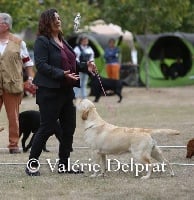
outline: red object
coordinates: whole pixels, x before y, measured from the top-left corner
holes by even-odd
[[[22,59],[23,63],[25,63],[29,61],[31,59],[28,57],[26,57]]]
[[[188,158],[192,158],[190,157],[194,156],[194,138],[190,140],[189,140],[187,144],[187,153],[186,157]]]

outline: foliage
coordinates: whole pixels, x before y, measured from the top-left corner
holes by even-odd
[[[34,0],[22,1],[14,0],[10,1],[4,0],[0,0],[1,11],[10,13],[13,18],[13,31],[20,32],[21,30],[29,28],[35,31],[37,28],[38,20],[40,13],[46,9],[53,7],[57,9],[63,20],[64,31],[65,35],[71,34],[73,30],[73,20],[76,14],[80,12],[82,17],[81,20],[82,27],[97,19],[102,19],[109,23],[119,24],[123,30],[129,30],[136,34],[149,33],[169,32],[180,31],[193,32],[194,24],[194,0],[160,0],[162,1],[154,0],[148,0],[144,1],[140,0],[91,0],[73,0],[69,1],[63,0]]]
[[[155,33],[169,31],[176,31],[180,29],[183,29],[182,25],[184,20],[186,21],[188,20],[193,21],[189,18],[191,14],[189,16],[188,12],[192,12],[194,8],[191,8],[191,1],[189,0],[181,1],[183,0],[164,0],[160,1],[154,0],[148,0],[144,1],[140,0],[113,0],[115,1],[109,0],[103,1],[101,0],[99,4],[101,8],[103,18],[108,22],[114,22],[121,26],[122,28],[127,30],[131,30],[136,33],[146,33],[150,32]],[[188,31],[189,29],[189,23],[187,23]]]
[[[82,25],[84,25],[91,21],[95,19],[99,16],[99,9],[92,5],[89,6],[87,0],[77,1],[79,0],[73,0],[69,1],[63,0],[34,0],[22,1],[14,0],[10,1],[4,0],[0,0],[0,4],[3,9],[3,12],[8,12],[13,18],[13,31],[18,32],[19,32],[24,29],[29,29],[29,28],[35,31],[37,29],[38,21],[40,13],[47,9],[52,7],[57,9],[60,15],[63,20],[62,21],[65,35],[66,34],[70,34],[73,30],[73,21],[77,13],[80,12],[81,16],[82,16],[81,21]],[[91,12],[91,8],[93,8],[95,12]],[[44,3],[39,3],[42,2]]]

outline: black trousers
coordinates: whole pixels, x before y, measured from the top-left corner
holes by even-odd
[[[76,112],[74,104],[73,106],[73,101],[74,95],[73,88],[66,88],[54,89],[39,87],[36,94],[36,102],[39,106],[40,116],[41,116],[40,123],[40,127],[37,132],[34,139],[31,150],[30,154],[29,159],[33,158],[38,159],[42,151],[43,147],[48,139],[54,131],[58,119],[59,120],[62,130],[59,147],[59,155],[60,163],[66,164],[72,150],[73,136],[75,130],[76,124]]]

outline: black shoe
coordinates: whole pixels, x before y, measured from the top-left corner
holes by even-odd
[[[39,171],[35,172],[31,172],[27,167],[25,170],[25,173],[29,176],[40,176],[40,172]]]

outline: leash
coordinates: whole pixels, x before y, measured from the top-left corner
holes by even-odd
[[[101,89],[102,90],[105,97],[107,96],[107,95],[103,86],[102,83],[100,76],[97,70],[93,73],[95,73],[95,75],[98,79]],[[107,105],[106,106],[110,112],[111,109],[113,113],[115,111],[115,109],[113,109],[111,105],[106,103]]]
[[[95,71],[95,75],[96,75],[100,84],[100,86],[103,92],[104,96],[107,96],[101,81],[100,75],[99,75],[98,71]]]

